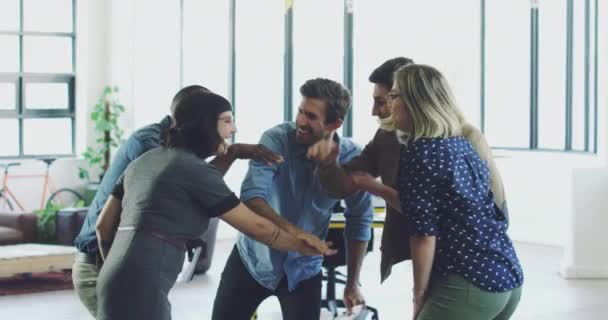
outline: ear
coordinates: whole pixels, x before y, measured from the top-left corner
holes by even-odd
[[[343,123],[343,119],[337,119],[337,120],[327,125],[327,129],[332,130],[336,130],[341,127],[341,126]]]

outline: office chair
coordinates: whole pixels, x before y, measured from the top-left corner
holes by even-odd
[[[321,303],[322,308],[328,309],[334,317],[338,316],[338,309],[345,308],[344,301],[340,299],[336,299],[336,284],[346,285],[346,275],[337,270],[337,268],[346,265],[346,243],[344,237],[344,228],[336,229],[330,228],[326,240],[333,242],[333,247],[339,251],[335,255],[324,257],[322,265],[324,269],[323,279],[326,283],[326,292],[325,297]],[[378,310],[366,304],[367,312],[372,314],[372,320],[379,320]],[[368,243],[367,252],[373,251],[373,245],[374,233],[372,228],[371,233],[372,237]],[[344,208],[338,203],[334,208],[333,213],[344,212]]]

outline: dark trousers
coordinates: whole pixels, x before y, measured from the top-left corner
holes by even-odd
[[[212,316],[212,320],[249,320],[263,300],[271,296],[276,296],[280,303],[284,320],[316,320],[320,318],[322,279],[321,273],[314,277],[300,282],[293,292],[289,292],[285,276],[275,291],[269,290],[258,283],[250,274],[243,263],[235,245],[230,255],[223,271],[214,304]]]

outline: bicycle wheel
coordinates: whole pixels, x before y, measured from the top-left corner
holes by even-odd
[[[84,203],[84,197],[80,194],[74,190],[67,188],[61,188],[50,195],[45,206],[48,207],[51,205],[60,208],[77,207]]]
[[[0,191],[0,212],[12,212],[14,211],[14,207],[10,200]]]

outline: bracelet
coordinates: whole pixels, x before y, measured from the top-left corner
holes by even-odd
[[[271,247],[278,238],[280,234],[281,230],[278,226],[275,225],[275,230],[273,231],[272,238],[267,245],[270,247]]]

